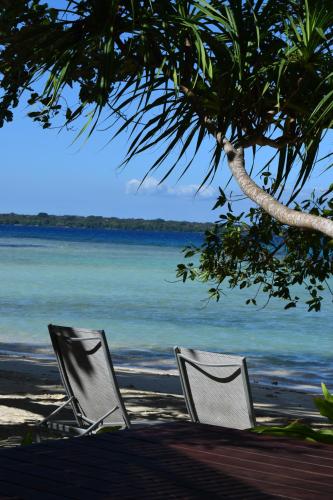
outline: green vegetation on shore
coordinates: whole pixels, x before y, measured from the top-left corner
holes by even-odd
[[[320,442],[333,444],[333,428],[316,429],[305,423],[299,420],[292,421],[285,426],[256,426],[250,431],[260,434],[264,434],[276,436],[299,438],[314,442]],[[330,393],[324,383],[321,383],[323,396],[314,398],[315,406],[318,408],[321,415],[327,417],[330,423],[333,423],[333,394]]]
[[[41,226],[91,228],[112,229],[135,230],[162,231],[197,232],[203,232],[212,227],[212,223],[205,223],[182,221],[172,221],[161,219],[148,220],[142,219],[123,219],[115,217],[89,216],[59,215],[50,215],[44,212],[34,215],[24,215],[12,213],[4,214],[0,214],[0,225],[6,225]]]

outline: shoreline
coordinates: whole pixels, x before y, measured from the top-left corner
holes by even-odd
[[[14,446],[19,445],[27,431],[41,419],[55,409],[55,405],[59,404],[64,396],[64,392],[60,382],[58,368],[55,361],[4,356],[0,355],[0,446]],[[188,417],[177,374],[156,370],[131,369],[115,366],[118,383],[131,419],[137,419],[186,420]],[[313,393],[283,388],[275,385],[271,386],[264,386],[252,382],[251,386],[257,423],[261,425],[284,424],[291,420],[300,419],[317,427],[327,426],[327,420],[319,414],[312,401]]]
[[[328,374],[319,376],[312,365],[305,359],[302,366],[296,361],[292,362],[293,356],[282,357],[278,355],[257,353],[250,354],[228,353],[246,357],[251,384],[258,384],[264,387],[278,387],[286,390],[290,389],[306,393],[321,394],[321,382],[330,383],[331,375],[328,365]],[[163,349],[157,350],[146,348],[125,348],[120,346],[112,348],[111,353],[114,366],[119,370],[153,372],[159,372],[164,375],[174,375],[178,373],[172,350]],[[43,363],[55,363],[55,357],[51,345],[38,343],[16,342],[10,342],[0,341],[0,363],[2,359],[39,361]],[[319,365],[323,361],[317,361]]]

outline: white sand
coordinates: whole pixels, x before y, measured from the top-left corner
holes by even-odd
[[[19,444],[28,429],[53,410],[65,396],[60,383],[56,362],[48,360],[37,360],[33,358],[0,356],[0,446],[11,446]],[[117,375],[126,406],[132,419],[140,418],[170,420],[188,418],[180,387],[179,379],[176,373],[166,374],[160,371],[152,370],[116,369]],[[289,420],[300,419],[313,424],[318,427],[326,424],[326,419],[320,416],[313,404],[312,394],[279,388],[278,386],[266,387],[256,384],[252,384],[252,390],[257,422],[267,424],[284,423]]]

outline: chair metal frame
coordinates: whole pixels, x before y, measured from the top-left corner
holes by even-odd
[[[39,423],[38,427],[51,429],[66,434],[81,436],[88,435],[101,428],[102,428],[107,417],[119,409],[121,413],[123,421],[106,424],[109,426],[116,426],[120,425],[123,428],[130,428],[131,426],[127,413],[118,385],[104,330],[92,330],[59,326],[50,324],[48,327],[52,343],[56,357],[62,382],[67,395],[68,399],[64,402]],[[80,409],[73,391],[68,377],[66,368],[58,347],[57,339],[61,335],[65,341],[69,343],[78,342],[85,342],[96,341],[96,346],[100,343],[102,348],[108,370],[108,374],[110,381],[117,403],[114,407],[109,409],[106,413],[96,420],[92,420],[83,415]],[[70,407],[73,412],[74,420],[54,420],[54,417],[66,407]],[[87,337],[73,338],[64,335],[61,330],[77,331],[87,333]]]
[[[183,354],[180,347],[175,346],[174,351],[179,372],[181,384],[187,409],[191,419],[195,423],[200,423],[195,407],[191,392],[191,385],[187,375],[186,365],[184,364],[188,363],[195,368],[204,373],[206,372],[202,367],[222,368],[233,367],[237,370],[229,377],[238,376],[237,372],[239,371],[242,378],[243,385],[247,409],[251,426],[252,427],[256,426],[256,422],[249,380],[245,357],[237,356],[239,363],[230,363],[230,357],[221,353],[211,353],[213,354],[217,354],[222,357],[225,356],[229,361],[224,363],[209,363],[196,360]]]

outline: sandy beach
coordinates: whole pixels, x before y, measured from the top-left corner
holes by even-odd
[[[23,437],[32,426],[49,413],[64,399],[64,392],[60,382],[58,370],[55,361],[47,359],[38,359],[31,357],[22,357],[0,356],[0,446],[12,446],[19,445]],[[115,368],[123,397],[131,419],[139,419],[184,420],[188,419],[185,404],[181,392],[178,376],[174,373],[167,373],[155,370]],[[300,419],[317,427],[326,426],[326,418],[321,417],[312,402],[313,395],[309,393],[286,389],[273,384],[269,387],[253,383],[251,384],[256,416],[258,424],[272,424],[283,423],[295,419]]]

